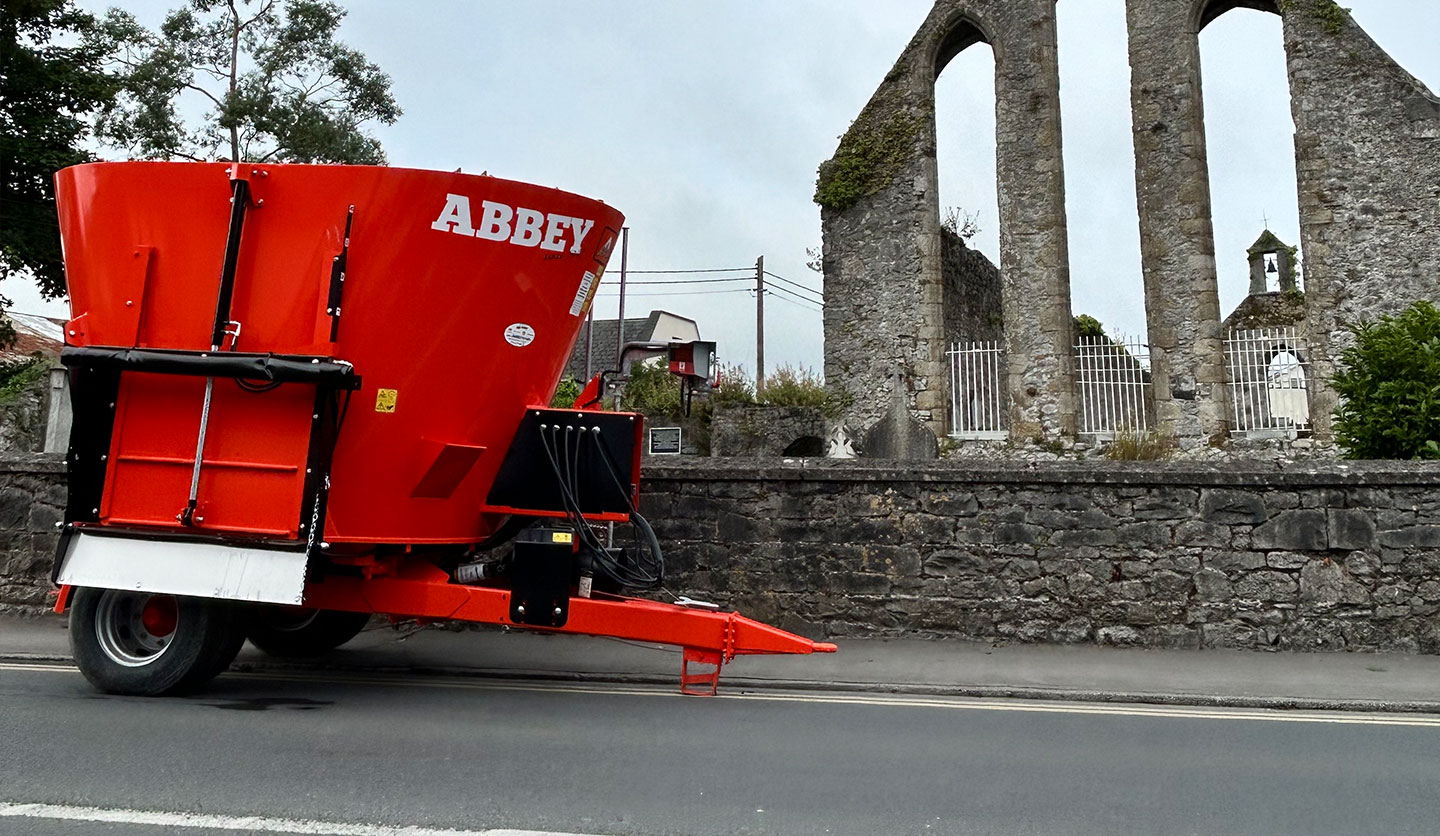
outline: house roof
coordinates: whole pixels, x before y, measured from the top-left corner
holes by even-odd
[[[605,370],[617,369],[619,364],[616,346],[620,323],[615,319],[593,319],[594,335],[593,345],[588,342],[589,322],[582,324],[579,335],[563,373],[564,377],[584,382],[586,378],[586,347],[591,344],[590,376]],[[694,321],[667,311],[652,310],[647,317],[639,318],[625,318],[623,343],[653,341],[661,315],[666,315],[688,321]]]
[[[39,315],[8,311],[3,314],[15,329],[16,339],[12,346],[0,353],[0,360],[28,359],[38,353],[48,357],[58,357],[64,344],[64,329],[65,321]]]
[[[1247,249],[1247,254],[1252,255],[1270,252],[1279,252],[1290,248],[1273,233],[1266,228],[1252,246]]]

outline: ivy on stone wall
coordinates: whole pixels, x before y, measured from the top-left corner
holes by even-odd
[[[862,198],[876,194],[891,183],[905,162],[914,157],[917,138],[928,123],[922,114],[895,112],[898,108],[877,106],[872,103],[861,114],[844,136],[834,157],[820,166],[814,201],[823,208],[840,211],[850,208]]]
[[[1339,6],[1336,0],[1277,0],[1277,4],[1282,13],[1288,13],[1293,10],[1303,8],[1309,15],[1320,23],[1328,34],[1337,36],[1341,34],[1349,17],[1350,9]]]

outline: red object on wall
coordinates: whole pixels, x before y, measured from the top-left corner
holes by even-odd
[[[333,543],[465,543],[486,537],[499,520],[478,512],[527,406],[548,403],[622,226],[623,215],[598,201],[547,188],[492,177],[377,167],[171,163],[102,163],[65,169],[55,176],[73,319],[66,332],[68,344],[209,351],[228,227],[232,177],[249,180],[249,193],[230,317],[240,325],[224,350],[331,357],[352,363],[363,384],[352,395],[334,457],[324,539]],[[316,387],[292,382],[258,393],[221,377],[215,381],[196,515],[196,529],[296,539]],[[129,372],[122,375],[99,522],[174,528],[188,495],[205,385],[201,378]],[[331,275],[344,265],[336,334]]]

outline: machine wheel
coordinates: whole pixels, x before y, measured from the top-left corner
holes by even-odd
[[[352,639],[362,631],[370,619],[370,613],[363,613],[282,606],[266,606],[255,609],[247,626],[247,636],[253,645],[269,655],[283,657],[303,657],[316,656],[339,647]]]
[[[223,601],[123,590],[77,588],[72,598],[69,630],[72,653],[77,667],[94,686],[109,693],[143,696],[156,696],[194,690],[226,669],[238,650],[237,637],[242,635],[234,606]]]

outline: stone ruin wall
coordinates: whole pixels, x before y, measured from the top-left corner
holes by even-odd
[[[1002,284],[999,269],[980,251],[969,247],[962,237],[946,229],[941,229],[944,334],[947,343],[955,341],[998,341],[1003,339]]]
[[[804,634],[832,636],[943,636],[970,640],[1260,649],[1440,652],[1440,471],[1410,462],[1270,466],[1261,464],[1129,463],[1121,467],[1050,463],[1024,469],[996,462],[893,466],[880,463],[675,458],[647,463],[641,500],[666,553],[668,587]],[[53,604],[50,571],[65,494],[62,457],[0,457],[0,612],[43,613]]]
[[[835,157],[821,167],[816,199],[822,206],[824,269],[827,293],[825,377],[854,402],[848,417],[857,430],[875,423],[885,411],[893,386],[903,384],[908,405],[937,435],[947,432],[946,336],[937,183],[934,81],[947,62],[966,47],[984,40],[996,50],[997,162],[1004,307],[1011,327],[1004,330],[1009,356],[1020,359],[1008,368],[1011,422],[1023,434],[1074,432],[1071,337],[1054,0],[944,0],[937,4],[842,141]]]
[[[1327,434],[1337,396],[1327,387],[1340,351],[1351,343],[1346,325],[1397,313],[1415,299],[1440,300],[1440,99],[1390,58],[1347,14],[1324,14],[1317,0],[1289,0],[1284,35],[1296,137],[1296,161],[1313,377],[1320,384],[1312,390],[1311,413],[1318,434]]]
[[[1335,398],[1326,385],[1349,324],[1397,312],[1414,300],[1440,297],[1440,100],[1386,55],[1334,0],[1126,0],[1137,190],[1148,337],[1152,349],[1154,414],[1185,447],[1223,443],[1230,429],[1201,92],[1198,32],[1210,21],[1237,6],[1281,15],[1291,92],[1312,369],[1311,408],[1317,439],[1328,441]],[[955,291],[945,276],[935,153],[934,79],[955,54],[974,43],[989,42],[996,55],[997,156],[1003,316],[1011,438],[1070,439],[1075,433],[1075,397],[1054,0],[939,0],[820,173],[817,189],[824,237],[826,380],[853,401],[846,420],[858,434],[882,417],[898,384],[913,415],[937,434],[948,432],[946,350],[951,340],[982,338],[965,332],[993,303]]]

